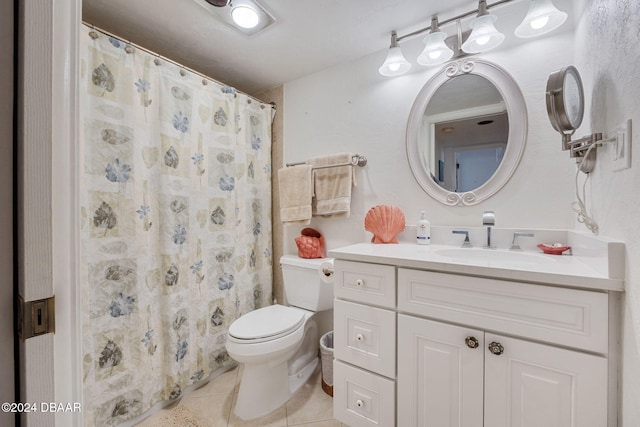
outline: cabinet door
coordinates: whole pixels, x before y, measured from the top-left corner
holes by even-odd
[[[601,427],[607,425],[607,362],[605,358],[550,346],[486,333],[485,338],[485,425],[493,427]]]
[[[484,335],[483,331],[402,315],[398,315],[398,382],[397,425],[404,427],[420,426],[441,427],[483,427],[483,383]]]

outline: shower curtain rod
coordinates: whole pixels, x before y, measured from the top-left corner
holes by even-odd
[[[82,23],[87,26],[108,36],[113,37],[147,53],[170,63],[182,69],[193,73],[205,79],[216,83],[222,86],[228,86],[228,85],[210,77],[164,56],[150,50],[103,29],[98,27],[93,24],[83,20]],[[268,103],[234,88],[236,92],[245,95],[249,98],[263,105],[270,105],[274,111],[278,109],[275,102]]]

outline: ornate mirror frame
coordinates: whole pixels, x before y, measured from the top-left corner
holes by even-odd
[[[406,148],[409,164],[415,178],[424,191],[435,199],[446,205],[453,206],[467,206],[479,203],[489,198],[501,189],[511,177],[515,171],[523,154],[527,136],[528,121],[525,101],[519,87],[513,78],[501,67],[486,61],[475,59],[465,59],[449,63],[428,81],[417,96],[410,113],[407,126],[406,139]],[[435,182],[427,166],[422,163],[420,152],[420,131],[424,114],[429,103],[438,88],[451,79],[464,74],[474,74],[484,77],[496,87],[504,100],[508,112],[509,124],[508,142],[502,161],[492,176],[481,186],[471,191],[456,193],[443,188]]]

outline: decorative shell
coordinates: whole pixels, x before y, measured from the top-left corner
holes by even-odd
[[[373,233],[373,237],[371,241],[374,243],[398,243],[397,234],[403,231],[405,227],[405,217],[401,209],[395,206],[380,205],[372,208],[367,212],[364,221],[365,230]]]
[[[301,232],[301,236],[294,239],[298,248],[298,256],[301,258],[305,258],[309,259],[314,258],[324,258],[325,254],[325,243],[324,238],[319,231],[312,228],[304,228]]]

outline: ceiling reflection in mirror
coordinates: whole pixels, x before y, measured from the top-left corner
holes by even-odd
[[[437,89],[428,104],[424,114],[421,129],[420,147],[423,166],[430,171],[432,180],[445,189],[454,192],[466,192],[474,190],[484,184],[495,172],[502,160],[507,146],[509,131],[509,121],[504,100],[496,87],[484,77],[472,74],[465,74],[449,80]]]

